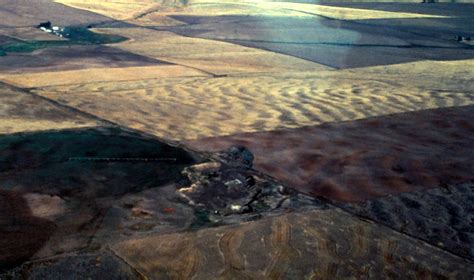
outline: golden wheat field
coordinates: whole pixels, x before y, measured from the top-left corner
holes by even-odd
[[[55,0],[55,2],[65,4],[69,6],[87,10],[97,13],[105,15],[115,19],[122,20],[128,19],[141,12],[145,11],[153,6],[157,2],[150,0],[142,0],[124,1],[106,0],[102,1],[80,0]]]
[[[115,82],[162,78],[177,77],[202,76],[206,76],[206,74],[200,71],[176,65],[162,65],[160,66],[130,67],[118,68],[97,68],[85,70],[74,70],[55,72],[46,72],[26,74],[16,74],[0,76],[0,80],[16,85],[29,88],[46,86],[78,84],[85,83],[91,83],[105,81]]]
[[[318,74],[304,73],[274,75],[242,76],[213,78],[205,77],[193,78],[151,79],[142,81],[106,82],[50,86],[35,90],[40,95],[127,126],[146,131],[161,137],[178,141],[245,132],[267,131],[284,128],[293,128],[330,122],[348,121],[389,114],[443,107],[472,105],[474,101],[470,80],[463,81],[459,71],[470,68],[458,63],[428,63],[401,65],[380,69],[366,69],[367,73],[376,72],[367,78],[369,74],[362,77],[353,70],[345,72],[326,71]],[[444,79],[457,80],[456,86],[451,86],[448,94],[440,86],[443,80],[430,78],[437,76],[441,70],[435,69],[443,69]],[[418,76],[408,87],[405,83],[410,79],[410,73],[417,66],[420,70],[427,68],[434,70],[423,72],[426,77],[421,82]],[[38,87],[42,84],[24,84],[28,86]],[[122,115],[123,110],[127,110],[130,114]],[[401,71],[409,77],[402,76]],[[465,65],[473,65],[470,61]]]

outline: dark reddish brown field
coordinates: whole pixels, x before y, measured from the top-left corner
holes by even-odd
[[[189,146],[199,150],[218,150],[234,144],[247,146],[256,155],[256,168],[304,192],[336,201],[358,202],[377,197],[438,187],[443,185],[474,180],[474,125],[471,121],[474,117],[474,106],[429,110],[372,118],[358,121],[326,124],[318,126],[287,130],[241,134],[225,137],[207,138],[186,142]]]

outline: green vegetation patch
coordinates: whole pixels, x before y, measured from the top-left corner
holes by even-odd
[[[32,52],[39,49],[62,46],[71,44],[67,41],[18,41],[20,42],[10,43],[8,44],[0,47],[0,52],[6,53],[13,52]]]
[[[211,219],[210,221],[209,214],[210,214],[208,210],[200,209],[195,209],[194,216],[195,214],[195,218],[193,222],[190,226],[190,230],[197,230],[212,224]]]
[[[66,27],[61,33],[65,38],[69,40],[69,42],[76,44],[85,44],[89,45],[94,44],[109,44],[122,42],[128,40],[128,38],[122,36],[106,34],[95,33],[86,28],[70,27]]]
[[[11,42],[0,45],[0,56],[4,56],[8,53],[13,52],[18,52],[22,53],[27,52],[32,52],[41,49],[75,45],[97,45],[117,43],[122,42],[127,40],[127,38],[122,36],[95,33],[86,28],[78,27],[67,27],[62,30],[60,34],[67,40],[62,40],[40,41],[36,40],[30,41],[14,40]]]

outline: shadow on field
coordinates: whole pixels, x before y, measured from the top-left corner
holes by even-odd
[[[192,155],[181,149],[154,140],[144,139],[139,136],[113,129],[86,129],[84,130],[68,130],[27,134],[16,134],[0,137],[0,178],[2,182],[1,189],[46,193],[51,195],[68,196],[102,197],[122,195],[127,193],[161,185],[177,180],[183,167],[192,164],[194,160]],[[141,158],[164,159],[152,161],[98,161],[70,160],[70,158]]]
[[[151,139],[146,139],[139,135],[111,128],[92,128],[94,129],[67,130],[26,134],[11,134],[0,137],[0,269],[12,267],[30,259],[50,256],[88,247],[91,239],[99,226],[111,202],[126,194],[140,191],[149,188],[162,186],[180,180],[182,169],[194,163],[196,158],[185,150]],[[136,158],[153,158],[149,161],[137,161]],[[105,160],[111,157],[115,160]]]
[[[0,268],[13,266],[21,263],[29,259],[35,252],[39,250],[42,246],[49,238],[51,234],[55,231],[55,227],[54,223],[46,219],[40,218],[33,216],[26,200],[22,197],[21,193],[9,191],[0,190]]]

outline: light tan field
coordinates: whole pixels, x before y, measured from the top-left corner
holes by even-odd
[[[104,81],[111,82],[128,81],[163,78],[176,77],[206,76],[205,73],[189,68],[176,65],[161,65],[159,66],[129,67],[115,68],[97,68],[81,70],[76,70],[52,72],[33,73],[27,74],[14,74],[0,75],[0,80],[11,84],[27,88],[49,86],[91,83]]]
[[[127,20],[127,22],[133,24],[145,27],[148,26],[158,26],[162,27],[175,26],[183,25],[184,23],[180,21],[167,16],[160,13],[156,13],[152,12],[153,13],[145,13],[144,15]]]
[[[213,40],[186,37],[169,32],[157,31],[141,28],[127,28],[115,29],[111,28],[109,29],[97,29],[95,30],[104,33],[121,35],[132,39],[118,44],[114,44],[114,47],[134,53],[181,65],[187,66],[211,73],[220,75],[224,74],[258,72],[307,71],[317,71],[331,69],[322,65],[301,59],[285,55]]]
[[[378,19],[394,19],[401,18],[399,19],[418,18],[443,18],[443,16],[415,13],[391,12],[387,11],[373,10],[340,7],[334,7],[314,4],[279,2],[262,2],[257,5],[266,9],[279,9],[293,11],[297,11],[303,13],[316,15],[343,20],[355,20]]]
[[[91,0],[55,0],[55,2],[61,3],[75,8],[87,10],[93,12],[100,14],[119,20],[123,20],[127,19],[132,18],[136,15],[149,9],[156,4],[156,1],[148,0],[119,1],[111,0],[103,0],[99,1]]]
[[[124,20],[130,23],[145,26],[167,26],[182,25],[180,21],[167,17],[163,11],[173,11],[182,6],[181,2],[177,0],[171,1],[166,0],[160,1],[145,0],[125,1],[113,1],[108,0],[104,1],[84,0],[56,0],[54,1],[71,7],[93,12],[109,17],[116,20]]]
[[[97,83],[56,87],[51,86],[36,90],[41,95],[124,125],[152,133],[158,136],[178,141],[245,132],[266,131],[282,128],[293,128],[330,122],[354,120],[395,113],[443,107],[470,105],[474,103],[472,75],[459,75],[473,64],[471,60],[467,62],[422,62],[387,67],[378,74],[367,68],[367,73],[358,74],[355,70],[306,73],[237,76],[214,78],[164,79],[143,81]],[[413,85],[406,76],[417,67],[421,70],[430,68],[434,70],[425,71],[423,83],[413,76]],[[444,79],[450,80],[448,93],[443,86]],[[443,79],[438,78],[441,70],[445,74]],[[400,75],[404,70],[408,70],[406,75]]]
[[[73,7],[95,12],[115,19],[122,20],[133,21],[136,23],[145,23],[145,25],[152,25],[151,18],[159,19],[152,24],[161,26],[161,22],[168,14],[179,15],[187,15],[200,16],[211,15],[215,16],[232,15],[270,16],[287,17],[310,17],[315,15],[344,20],[387,19],[401,18],[405,19],[410,18],[441,18],[444,16],[439,16],[426,14],[382,11],[340,7],[333,7],[315,4],[280,2],[258,1],[213,1],[193,0],[189,1],[185,4],[181,1],[154,1],[148,0],[120,1],[108,0],[99,2],[91,0],[54,0],[58,2]],[[163,25],[167,25],[167,21],[163,21]]]
[[[15,118],[0,118],[0,134],[7,134],[21,132],[28,132],[48,130],[55,130],[64,129],[79,128],[95,126],[96,124],[92,122],[85,121],[84,119],[70,120],[66,120],[58,122],[57,120],[27,120],[21,117]]]
[[[36,97],[5,87],[0,84],[0,134],[6,134],[20,132],[26,132],[46,130],[59,129],[76,128],[98,126],[97,122],[64,110]]]
[[[383,66],[378,66],[344,70],[340,71],[341,75],[359,75],[369,79],[373,77],[389,82],[395,86],[405,87],[406,86],[415,88],[415,87],[442,93],[449,97],[449,94],[456,91],[463,92],[472,99],[474,94],[474,59],[469,60],[455,61],[423,61],[408,63]]]
[[[158,9],[151,14],[168,15],[182,15],[205,16],[211,15],[216,16],[236,15],[253,16],[262,16],[285,17],[313,17],[313,15],[301,11],[289,9],[283,9],[277,6],[271,6],[270,8],[263,2],[260,3],[247,1],[189,1],[188,4],[178,9]]]
[[[169,1],[165,0],[159,1],[146,0],[120,1],[108,0],[104,1],[84,0],[56,0],[54,1],[68,6],[101,14],[114,19],[138,23],[146,25],[161,25],[163,18],[170,14],[175,15],[211,15],[215,16],[230,15],[278,16],[288,17],[292,16],[307,17],[312,15],[298,11],[293,11],[289,9],[281,9],[277,6],[272,7],[272,9],[254,2],[238,1],[183,1],[175,0]],[[152,22],[151,19],[158,19],[158,22]]]

